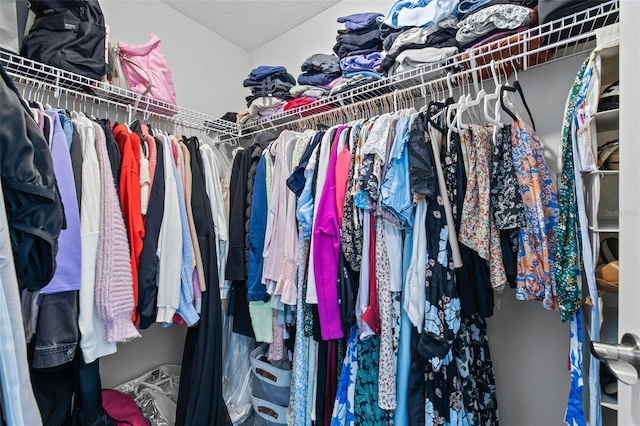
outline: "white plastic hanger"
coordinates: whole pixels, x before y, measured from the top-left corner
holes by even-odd
[[[471,99],[467,101],[463,107],[459,112],[458,119],[467,129],[469,125],[465,125],[462,120],[464,112],[468,112],[471,118],[478,124],[482,124],[480,117],[475,108],[478,107],[487,95],[484,89],[482,81],[481,83],[482,87],[481,88],[476,95],[475,99]]]
[[[503,127],[503,123],[500,120],[500,110],[499,103],[500,91],[502,86],[501,77],[497,70],[495,60],[491,60],[490,66],[495,86],[495,91],[492,93],[486,95],[484,99],[484,106],[483,110],[485,118],[488,122],[495,125],[499,127]],[[491,102],[495,102],[494,106],[494,111],[493,116],[490,112]]]

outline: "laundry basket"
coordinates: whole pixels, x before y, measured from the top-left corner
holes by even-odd
[[[292,376],[291,366],[289,362],[283,362],[276,366],[270,363],[267,359],[266,353],[269,345],[263,344],[250,353],[253,380],[252,391],[252,401],[256,416],[255,425],[266,426],[279,425],[288,423],[286,417],[290,395],[291,376]]]
[[[117,390],[128,395],[133,398],[140,409],[153,426],[173,426],[175,423],[175,417],[179,385],[181,367],[176,365],[163,365],[137,378],[120,385],[115,388]]]

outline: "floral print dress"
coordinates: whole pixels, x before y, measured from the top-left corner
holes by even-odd
[[[521,229],[519,235],[518,270],[516,296],[518,300],[531,300],[542,299],[544,308],[558,310],[557,295],[553,268],[555,241],[555,236],[557,228],[559,207],[555,188],[547,167],[540,140],[534,130],[520,119],[512,123],[513,158],[523,203],[525,207],[526,226]]]
[[[420,357],[427,362],[424,373],[425,385],[425,425],[463,425],[466,413],[462,397],[462,389],[451,350],[461,324],[460,313],[460,300],[457,295],[448,232],[448,227],[444,209],[444,198],[448,194],[440,194],[437,175],[433,174],[433,185],[427,185],[434,190],[428,195],[427,218],[427,247],[428,259],[426,267],[426,295],[424,328],[417,344],[417,351]],[[436,161],[430,148],[426,153],[425,159],[429,166],[435,168]],[[428,145],[432,142],[425,131],[425,139]]]
[[[462,388],[463,399],[466,412],[466,420],[469,425],[480,426],[498,426],[498,411],[494,372],[489,350],[489,344],[487,334],[487,326],[485,320],[477,316],[462,319],[460,331],[456,339],[453,352],[455,359]]]
[[[500,235],[495,225],[491,211],[490,189],[491,183],[491,169],[493,157],[492,127],[470,125],[471,132],[464,133],[468,151],[469,161],[468,179],[462,214],[459,237],[460,242],[477,252],[481,257],[489,262],[492,287],[499,290],[504,288],[507,282],[506,273],[503,262]]]

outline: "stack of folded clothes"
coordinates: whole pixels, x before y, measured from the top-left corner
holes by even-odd
[[[303,73],[298,76],[298,84],[306,86],[317,87],[321,89],[328,89],[333,81],[340,77],[341,73],[339,58],[334,55],[330,55],[318,53],[311,56],[305,60],[301,67]],[[296,92],[300,93],[298,89]]]
[[[303,73],[298,76],[298,84],[289,89],[289,93],[293,99],[283,106],[286,111],[316,102],[316,101],[329,95],[331,89],[341,74],[339,58],[334,55],[317,53],[307,58],[301,66]]]
[[[497,40],[526,30],[537,25],[537,14],[535,8],[538,2],[534,0],[515,1],[501,0],[492,0],[486,2],[463,15],[460,20],[456,37],[462,50],[466,50],[487,44]]]
[[[466,10],[475,9],[488,0],[451,0],[433,1],[411,0],[396,0],[390,9],[384,21],[380,26],[384,50],[380,70],[389,76],[401,73],[409,70],[443,62],[459,53],[459,44],[456,39],[458,20],[460,13],[459,8]]]
[[[286,68],[281,66],[259,66],[253,70],[243,82],[243,86],[251,89],[251,95],[246,98],[248,110],[244,113],[238,114],[238,123],[243,124],[249,120],[271,115],[282,111],[282,106],[289,100],[293,99],[290,90],[296,83],[295,78],[287,72]]]
[[[382,41],[379,23],[383,18],[383,14],[370,12],[350,15],[338,18],[337,22],[345,24],[345,29],[338,30],[337,41],[333,49],[340,58],[340,67],[342,71],[342,77],[332,88],[331,95],[336,94],[383,78],[378,69],[382,60]]]

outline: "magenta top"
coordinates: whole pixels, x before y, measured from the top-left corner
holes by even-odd
[[[345,130],[347,126],[341,126],[337,131],[331,149],[327,175],[318,207],[313,239],[314,249],[313,256],[320,325],[323,340],[337,339],[343,337],[343,331],[341,327],[341,313],[338,301],[337,283],[339,263],[340,237],[336,199],[336,178],[337,150],[341,133]]]

